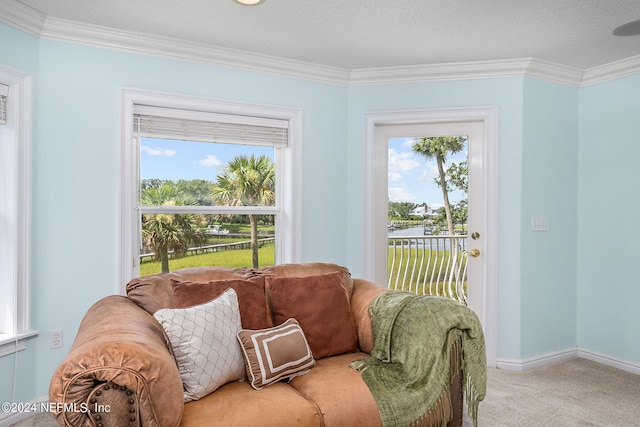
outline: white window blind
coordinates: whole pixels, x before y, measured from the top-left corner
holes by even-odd
[[[198,112],[150,106],[134,105],[133,133],[138,136],[196,141],[266,145],[278,147],[286,147],[288,140],[288,128],[289,124],[287,120],[206,112]]]
[[[7,117],[6,114],[6,100],[8,95],[8,91],[9,87],[7,85],[1,84],[0,85],[0,125],[2,125],[6,124]]]

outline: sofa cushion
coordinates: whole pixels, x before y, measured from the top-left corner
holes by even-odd
[[[323,425],[322,416],[316,405],[302,396],[287,384],[280,382],[256,391],[245,381],[229,383],[202,399],[185,404],[180,427],[200,427],[204,426],[217,427],[244,426],[277,427],[287,426],[306,427],[319,427]]]
[[[351,315],[349,298],[343,280],[342,272],[324,274],[302,277],[285,277],[267,276],[266,285],[270,294],[276,324],[280,324],[290,318],[294,318],[299,322],[316,359],[333,355],[357,351],[357,337],[354,323]]]
[[[365,353],[351,353],[318,360],[316,365],[308,375],[295,378],[290,383],[299,393],[315,403],[322,412],[326,426],[347,425],[352,426],[373,427],[382,425],[376,402],[359,372],[348,366],[352,361],[370,357]],[[421,423],[415,425],[432,426],[445,425],[452,417],[451,401],[447,393],[440,406],[430,413]]]
[[[237,296],[233,289],[228,289],[217,298],[205,304],[181,309],[160,309],[154,315],[165,331],[170,341],[184,386],[184,402],[199,399],[215,390],[225,383],[243,378],[245,374],[243,357],[236,336],[241,327]]]
[[[267,305],[264,287],[264,281],[257,281],[234,279],[209,281],[205,282],[196,282],[188,281],[182,282],[172,279],[173,303],[175,308],[183,308],[200,304],[215,298],[226,290],[230,288],[234,289],[237,295],[240,313],[242,328],[247,329],[263,329],[272,326],[267,320]]]
[[[288,379],[308,373],[315,362],[304,334],[298,323],[295,319],[289,319],[281,325],[272,328],[260,330],[242,330],[236,334],[242,347],[246,370],[246,374],[252,387],[258,390],[265,386],[276,382],[282,379]]]
[[[354,360],[369,357],[364,353],[350,353],[317,360],[316,366],[306,376],[294,378],[290,383],[299,393],[315,403],[323,414],[325,426],[354,426],[371,427],[382,426],[381,421],[376,403],[368,387],[357,370],[350,368],[349,364]]]
[[[171,284],[172,280],[184,282],[188,281],[195,282],[205,282],[217,280],[249,280],[264,283],[262,275],[254,270],[246,268],[238,268],[220,267],[217,266],[213,267],[197,267],[178,270],[169,273],[144,276],[132,279],[126,286],[127,297],[151,314],[162,308],[174,308],[173,295]]]

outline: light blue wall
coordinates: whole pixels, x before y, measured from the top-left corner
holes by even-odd
[[[583,88],[580,95],[579,199],[578,246],[578,345],[589,350],[640,364],[640,282],[638,276],[640,236],[640,224],[637,213],[640,207],[640,73],[632,76]]]
[[[118,285],[119,115],[121,87],[132,87],[302,109],[304,120],[303,156],[302,261],[328,261],[347,265],[357,278],[363,270],[364,114],[368,112],[452,107],[497,106],[499,115],[498,358],[521,359],[577,345],[640,363],[637,335],[638,311],[633,309],[640,288],[633,283],[633,258],[640,231],[635,220],[609,220],[603,228],[603,206],[623,206],[622,212],[633,212],[637,204],[629,188],[637,188],[638,133],[640,106],[632,94],[640,88],[639,77],[579,89],[523,78],[510,78],[348,87],[70,44],[34,38],[0,24],[0,38],[12,42],[0,44],[0,63],[31,73],[34,79],[33,176],[33,326],[43,333],[28,342],[28,349],[19,353],[17,376],[20,385],[13,396],[8,382],[0,382],[0,400],[27,400],[47,395],[50,375],[69,349],[83,313],[100,297],[116,292]],[[541,234],[530,233],[529,220],[532,215],[549,215],[552,231]],[[50,351],[46,331],[56,328],[65,329],[65,348]],[[14,356],[0,357],[0,378],[13,376]],[[588,250],[604,241],[611,248],[624,249],[622,268],[619,254]],[[629,298],[607,296],[612,286],[625,291]],[[617,151],[602,151],[603,143]]]
[[[35,74],[38,66],[38,55],[39,45],[38,40],[22,32],[0,23],[0,39],[3,43],[0,43],[0,64],[20,70],[27,73]]]
[[[41,335],[29,341],[28,349],[18,355],[25,360],[32,360],[27,369],[18,369],[19,394],[13,396],[5,380],[0,383],[0,400],[27,400],[47,395],[50,375],[69,349],[82,316],[90,305],[103,296],[116,293],[118,288],[119,182],[119,148],[120,92],[123,86],[180,93],[245,102],[291,107],[303,110],[302,209],[302,261],[346,262],[346,247],[342,244],[346,231],[346,175],[347,87],[214,66],[132,54],[46,40],[37,40],[1,25],[2,36],[9,35],[15,41],[10,48],[0,47],[0,62],[34,74],[33,154],[33,258],[32,295],[33,327],[41,331]],[[48,349],[48,330],[61,327],[65,333],[64,349]],[[0,358],[1,378],[11,378],[13,373],[13,357]]]
[[[524,91],[524,102],[522,200],[521,282],[522,359],[574,347],[576,343],[576,243],[578,182],[577,177],[578,111],[578,88],[525,78]],[[549,218],[551,228],[545,232],[531,231],[531,216],[543,216]]]

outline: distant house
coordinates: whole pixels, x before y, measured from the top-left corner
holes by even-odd
[[[415,207],[411,213],[412,216],[419,216],[424,218],[428,215],[429,211],[427,204],[423,204],[416,207]]]

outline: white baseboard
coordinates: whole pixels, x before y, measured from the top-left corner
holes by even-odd
[[[9,409],[17,412],[0,412],[0,427],[8,426],[19,422],[32,416],[37,413],[48,412],[48,397],[43,396],[27,402],[9,402],[9,404],[15,403],[14,407],[10,407]],[[16,410],[20,409],[20,411]]]
[[[578,357],[578,348],[576,347],[571,348],[555,352],[545,354],[525,359],[504,359],[498,358],[496,361],[496,368],[501,369],[519,371],[526,370],[541,366],[572,359]]]
[[[584,349],[578,349],[578,357],[593,361],[639,375],[640,375],[640,364],[599,353]]]
[[[498,358],[496,361],[496,367],[500,369],[518,371],[522,371],[542,366],[560,362],[576,358],[582,358],[640,375],[640,364],[599,353],[578,347],[571,348],[541,355],[525,359],[512,359]]]

